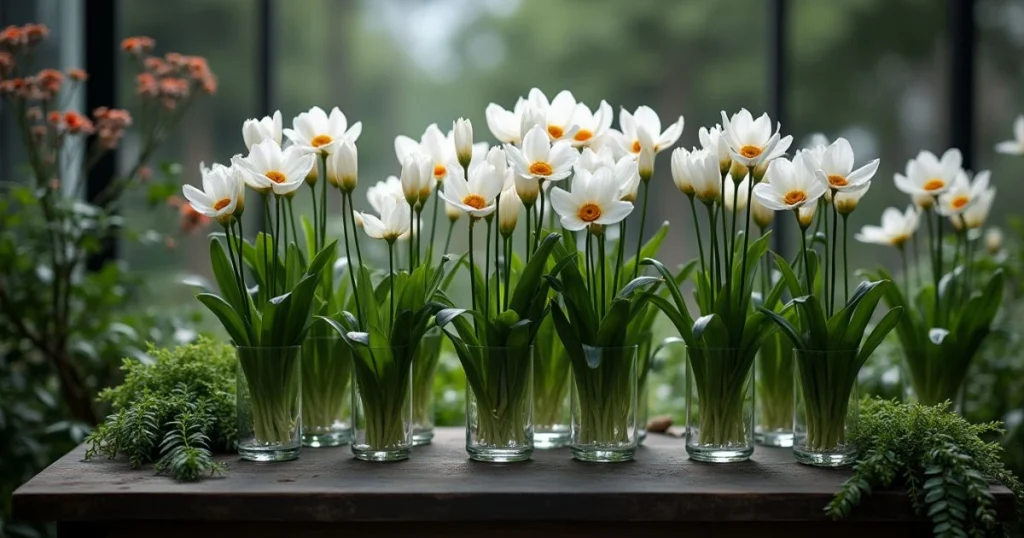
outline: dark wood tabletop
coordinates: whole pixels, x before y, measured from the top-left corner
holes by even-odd
[[[416,449],[408,462],[372,463],[354,460],[348,448],[304,449],[298,461],[270,464],[243,462],[232,456],[220,456],[229,468],[227,476],[179,484],[148,469],[129,470],[124,462],[99,460],[83,462],[84,446],[75,449],[14,492],[13,516],[20,520],[61,522],[62,536],[118,536],[147,531],[151,537],[177,533],[233,535],[244,524],[272,535],[275,529],[304,529],[302,536],[329,536],[328,527],[391,529],[374,535],[458,536],[460,528],[495,536],[515,536],[547,523],[548,535],[573,535],[589,528],[588,535],[622,535],[622,529],[645,528],[644,535],[670,535],[681,526],[761,530],[769,523],[786,523],[787,537],[801,534],[794,530],[829,527],[832,538],[866,527],[893,529],[924,529],[924,522],[915,516],[903,491],[880,491],[865,499],[849,522],[832,523],[822,510],[851,471],[813,468],[795,463],[789,449],[758,448],[751,462],[731,464],[704,464],[688,460],[682,439],[652,434],[637,452],[636,462],[611,464],[582,463],[572,460],[569,450],[535,451],[533,461],[514,464],[472,463],[464,451],[464,429],[440,428],[432,445]],[[1003,486],[993,486],[1000,517],[1010,520],[1014,511],[1012,494]]]

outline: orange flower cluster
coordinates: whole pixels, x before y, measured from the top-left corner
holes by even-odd
[[[106,107],[99,107],[93,111],[93,116],[96,122],[96,132],[98,136],[99,142],[103,147],[110,149],[116,148],[128,127],[132,125],[132,119],[130,115],[126,110],[118,109],[110,109]]]
[[[204,57],[188,56],[176,53],[168,53],[162,57],[146,55],[154,46],[153,39],[145,37],[131,37],[122,41],[122,49],[134,55],[139,59],[142,70],[136,77],[136,92],[144,98],[158,100],[166,110],[174,110],[197,91],[209,94],[216,93],[217,82]]]
[[[182,233],[189,234],[206,227],[210,224],[211,219],[195,210],[189,202],[179,197],[175,196],[168,200],[171,205],[178,208],[180,220],[179,226]]]
[[[23,49],[31,47],[43,40],[49,34],[49,30],[45,25],[39,24],[27,24],[23,26],[8,26],[0,32],[0,47],[11,49]]]

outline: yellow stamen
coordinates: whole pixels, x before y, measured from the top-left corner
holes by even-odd
[[[214,203],[213,208],[218,211],[224,208],[230,204],[231,200],[230,198],[222,198]]]
[[[945,186],[945,181],[941,179],[937,178],[932,178],[923,185],[923,189],[926,191],[933,191],[941,189]]]
[[[287,178],[284,174],[278,171],[269,171],[264,174],[267,178],[276,183],[280,184],[285,182]]]
[[[959,209],[965,206],[969,203],[970,199],[967,195],[961,195],[953,198],[950,203],[953,208]]]
[[[750,145],[745,145],[740,149],[739,153],[743,156],[747,158],[755,158],[759,156],[763,151],[761,147]]]
[[[563,128],[554,125],[550,125],[547,127],[547,131],[551,138],[558,139],[563,136],[564,132]]]
[[[446,167],[442,164],[435,164],[433,171],[434,178],[440,178],[445,176],[447,172],[446,171]]]
[[[600,206],[593,203],[586,203],[579,208],[578,212],[578,216],[582,221],[590,223],[595,221],[601,217],[602,213]]]
[[[311,146],[318,148],[325,145],[329,144],[334,140],[330,136],[326,135],[316,135],[311,141]]]
[[[585,142],[593,137],[593,133],[590,130],[582,129],[575,134],[574,139],[579,142]]]
[[[849,183],[846,178],[840,175],[829,175],[828,180],[829,184],[833,187],[841,187],[845,186]]]
[[[639,140],[635,140],[630,148],[633,153],[640,153],[641,149],[642,149]]]
[[[804,201],[807,199],[806,193],[801,190],[792,190],[786,193],[784,200],[787,205],[794,205]]]
[[[487,204],[482,196],[474,194],[467,195],[462,201],[463,204],[477,209],[481,209]]]
[[[553,171],[551,165],[546,162],[542,161],[538,161],[531,164],[529,168],[530,173],[536,176],[546,176],[550,175]]]

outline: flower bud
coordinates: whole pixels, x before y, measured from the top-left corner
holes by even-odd
[[[520,132],[523,137],[535,126],[541,126],[544,131],[546,132],[547,119],[543,111],[532,105],[528,104],[524,108],[520,123]]]
[[[767,171],[768,166],[770,163],[766,161],[761,163],[754,167],[753,172],[753,177],[755,184],[761,181],[764,177]]]
[[[689,156],[689,151],[684,148],[676,148],[671,155],[671,171],[674,182],[679,190],[688,196],[692,197],[695,193],[695,189],[688,172],[686,162]]]
[[[855,192],[844,191],[842,192],[837,192],[834,199],[837,212],[843,215],[848,215],[855,210],[861,198],[867,193],[870,182],[867,182],[865,188]]]
[[[461,216],[463,214],[463,210],[449,203],[445,202],[445,209],[446,215],[449,221],[453,223],[457,221]]]
[[[356,146],[349,139],[344,138],[333,153],[327,157],[326,175],[329,183],[347,193],[352,192],[356,187],[358,180],[358,152]]]
[[[742,181],[746,177],[750,170],[744,165],[738,162],[733,161],[729,169],[729,173],[735,181]]]
[[[430,169],[430,162],[425,156],[418,154],[414,154],[406,158],[403,163],[400,180],[402,185],[403,193],[409,206],[414,208],[419,201],[422,188],[424,184],[429,184],[432,177]]]
[[[998,227],[991,227],[986,230],[984,237],[984,243],[988,252],[993,255],[997,254],[1003,249],[1003,231]]]
[[[651,147],[644,147],[641,150],[637,158],[637,165],[640,178],[645,184],[650,180],[654,172],[655,150]]]
[[[797,211],[799,224],[802,230],[807,230],[813,222],[817,207],[817,203],[811,203],[800,207]]]
[[[540,182],[535,178],[523,178],[517,174],[514,179],[514,185],[516,193],[523,205],[528,208],[533,206],[539,196],[540,188]]]
[[[755,196],[750,199],[749,205],[752,217],[755,223],[759,228],[764,229],[768,227],[772,223],[774,216],[774,211],[767,208],[759,202],[758,198]]]
[[[460,118],[454,122],[453,129],[453,135],[456,152],[459,163],[464,167],[468,167],[472,159],[473,147],[473,128],[470,121],[464,118]]]
[[[320,169],[319,158],[311,168],[307,174],[305,178],[305,182],[310,185],[315,185],[317,182],[319,174],[319,167]]]
[[[522,208],[522,204],[514,189],[508,189],[501,193],[497,210],[499,221],[499,229],[502,236],[507,238],[511,236],[516,227],[520,210]]]

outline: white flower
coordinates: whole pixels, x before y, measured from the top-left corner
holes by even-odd
[[[523,206],[514,189],[505,189],[501,194],[498,204],[497,210],[499,230],[502,235],[507,238],[512,235],[516,227],[520,210]]]
[[[367,213],[362,213],[363,229],[370,238],[381,239],[391,243],[410,231],[411,208],[406,202],[397,200],[392,197],[385,197],[381,199],[380,217]]]
[[[276,111],[272,117],[264,117],[261,119],[247,119],[243,124],[243,139],[247,149],[251,149],[255,145],[267,139],[273,140],[280,146],[282,139],[282,117],[280,111]]]
[[[276,195],[281,196],[292,195],[297,189],[303,185],[307,175],[315,164],[315,155],[309,153],[300,147],[293,145],[284,150],[272,140],[266,140],[252,147],[248,156],[244,159],[237,157],[232,161],[254,176],[246,181],[258,191],[265,192],[266,187],[270,187]]]
[[[890,207],[884,210],[881,220],[881,226],[865,225],[855,237],[859,242],[901,247],[916,232],[919,222],[919,213],[916,207],[911,204],[903,214],[895,208]]]
[[[384,181],[380,181],[369,188],[366,195],[368,201],[371,206],[378,214],[382,212],[382,198],[389,197],[404,202],[405,198],[401,182],[396,176],[390,176]]]
[[[836,193],[834,200],[836,209],[840,214],[847,215],[853,212],[857,207],[861,199],[869,190],[871,183],[869,180],[861,189],[853,191],[841,191]]]
[[[543,125],[552,141],[563,140],[572,140],[578,132],[578,127],[571,122],[577,109],[577,102],[572,93],[567,90],[560,91],[550,103],[541,90],[534,88],[530,91],[529,100],[535,110],[544,115]],[[527,128],[522,132],[530,132]]]
[[[400,179],[405,199],[411,206],[415,206],[419,200],[423,191],[426,190],[428,194],[432,183],[431,163],[428,157],[419,153],[414,153],[407,156],[402,163],[402,167]]]
[[[577,129],[572,137],[572,145],[578,147],[589,147],[606,137],[614,117],[614,113],[611,107],[606,101],[602,100],[596,113],[591,112],[590,108],[583,103],[577,103],[575,110],[570,121]]]
[[[1020,115],[1014,120],[1013,128],[1014,140],[999,142],[994,149],[999,153],[1014,155],[1024,155],[1024,115]]]
[[[456,153],[454,141],[452,136],[446,136],[434,123],[427,127],[418,143],[410,137],[399,135],[395,140],[395,152],[400,163],[405,163],[412,155],[420,155],[428,159],[433,178],[440,183],[446,178],[447,166],[454,164],[460,164]]]
[[[972,230],[980,228],[985,224],[991,210],[992,205],[994,201],[996,192],[994,187],[988,187],[980,192],[976,197],[976,201],[961,214],[959,218],[951,218],[952,223],[957,229],[961,229],[965,224],[967,229]]]
[[[634,202],[636,199],[639,186],[641,179],[637,162],[628,156],[625,156],[611,167],[616,181],[620,186],[620,197],[623,201]]]
[[[698,135],[702,148],[717,156],[722,173],[729,169],[732,160],[730,149],[728,143],[722,135],[722,131],[720,126],[716,124],[713,128],[700,127]]]
[[[358,179],[358,153],[355,144],[346,138],[341,141],[334,152],[326,159],[326,173],[328,182],[346,192],[351,192],[355,189]]]
[[[603,168],[592,174],[584,170],[578,171],[570,192],[554,187],[550,193],[552,207],[561,217],[561,223],[567,230],[578,231],[590,225],[609,225],[618,223],[629,215],[633,208],[633,204],[620,200],[620,186],[616,181],[611,169]]]
[[[486,217],[496,210],[495,198],[501,193],[505,178],[502,172],[485,160],[470,166],[468,180],[460,167],[450,166],[448,172],[449,178],[444,185],[444,189],[439,195],[443,200],[457,207],[474,218]]]
[[[717,156],[705,150],[693,149],[681,162],[682,168],[681,172],[682,176],[676,183],[681,189],[687,186],[684,181],[689,181],[690,186],[698,199],[705,204],[711,204],[719,201],[722,196],[722,176]]]
[[[759,202],[767,208],[776,211],[797,209],[806,205],[813,205],[828,189],[825,183],[819,181],[802,154],[797,154],[791,161],[784,159],[775,159],[769,165],[765,176],[768,181],[759,183],[753,188],[753,195],[758,198]]]
[[[563,180],[572,172],[572,168],[579,155],[567,141],[558,141],[550,145],[547,133],[539,126],[535,126],[524,137],[522,149],[509,145],[505,147],[508,157],[518,175],[551,181]]]
[[[231,223],[234,217],[241,214],[244,207],[244,187],[243,172],[235,167],[226,167],[215,163],[211,169],[201,165],[203,190],[200,190],[189,184],[183,186],[183,194],[194,210],[208,217],[215,219],[220,223],[225,226]]]
[[[940,160],[932,153],[928,151],[922,151],[906,164],[906,175],[895,173],[894,180],[895,185],[900,191],[915,197],[915,202],[925,208],[930,207],[932,200],[947,191],[953,183],[961,170],[962,158],[960,151],[955,148],[951,148],[945,152]]]
[[[650,147],[657,153],[670,147],[676,143],[683,132],[684,124],[684,119],[681,115],[676,122],[670,125],[663,131],[661,121],[657,113],[649,107],[640,105],[632,115],[625,109],[620,110],[619,123],[624,137],[623,141],[626,150],[634,154],[639,154],[642,147]]]
[[[611,151],[613,157],[616,161],[624,156],[633,156],[633,154],[625,149],[624,137],[621,132],[613,128],[608,128],[602,136],[596,137],[588,146],[596,152],[600,152],[606,148]]]
[[[315,106],[307,112],[301,113],[293,120],[293,129],[284,129],[284,135],[288,137],[292,143],[308,152],[318,153],[326,155],[332,153],[340,140],[345,137],[354,143],[358,140],[362,129],[361,122],[357,122],[348,128],[347,120],[344,114],[336,107],[332,109],[329,117],[319,106]]]
[[[526,135],[535,127],[540,127],[550,139],[550,135],[547,134],[546,113],[544,109],[539,108],[531,102],[525,105],[520,120],[520,125],[519,130],[524,140]],[[526,141],[522,140],[521,144]]]
[[[839,192],[852,192],[866,189],[870,184],[870,180],[877,170],[879,163],[878,158],[854,171],[854,154],[851,146],[845,138],[839,138],[829,146],[822,155],[819,166],[815,171],[817,176],[829,189]]]
[[[749,198],[750,178],[749,174],[737,185],[731,176],[726,176],[725,181],[725,188],[723,194],[723,202],[726,208],[730,211],[739,213],[747,209]]]
[[[815,133],[810,136],[808,144],[799,151],[807,153],[806,158],[811,158],[810,162],[813,168],[817,169],[821,167],[821,162],[825,152],[830,144],[826,136],[820,133]]]
[[[979,172],[975,177],[973,182],[968,179],[967,173],[961,170],[948,190],[939,196],[936,211],[941,215],[959,220],[957,216],[961,215],[979,201],[984,192],[988,189],[990,175],[988,171]]]
[[[592,173],[602,167],[611,167],[615,166],[616,160],[613,155],[613,151],[609,147],[605,147],[598,151],[588,147],[582,150],[576,163],[576,169],[584,169]]]
[[[488,127],[494,137],[502,143],[520,144],[522,136],[520,132],[520,127],[523,111],[527,104],[525,99],[519,98],[516,103],[513,111],[509,111],[494,103],[491,103],[486,107],[485,114]]]
[[[473,155],[473,130],[472,123],[468,120],[464,118],[460,118],[453,123],[453,138],[455,150],[458,162],[464,166],[468,166],[472,159]]]
[[[671,158],[671,172],[673,180],[678,189],[686,195],[691,196],[695,193],[695,189],[689,174],[688,161],[690,153],[687,149],[680,147],[672,151]]]
[[[788,149],[792,142],[792,136],[780,137],[778,124],[773,132],[770,118],[766,113],[755,120],[747,109],[742,109],[730,119],[723,110],[722,113],[723,136],[730,149],[730,153],[733,160],[747,167],[754,167],[763,163],[767,163],[783,155]]]

